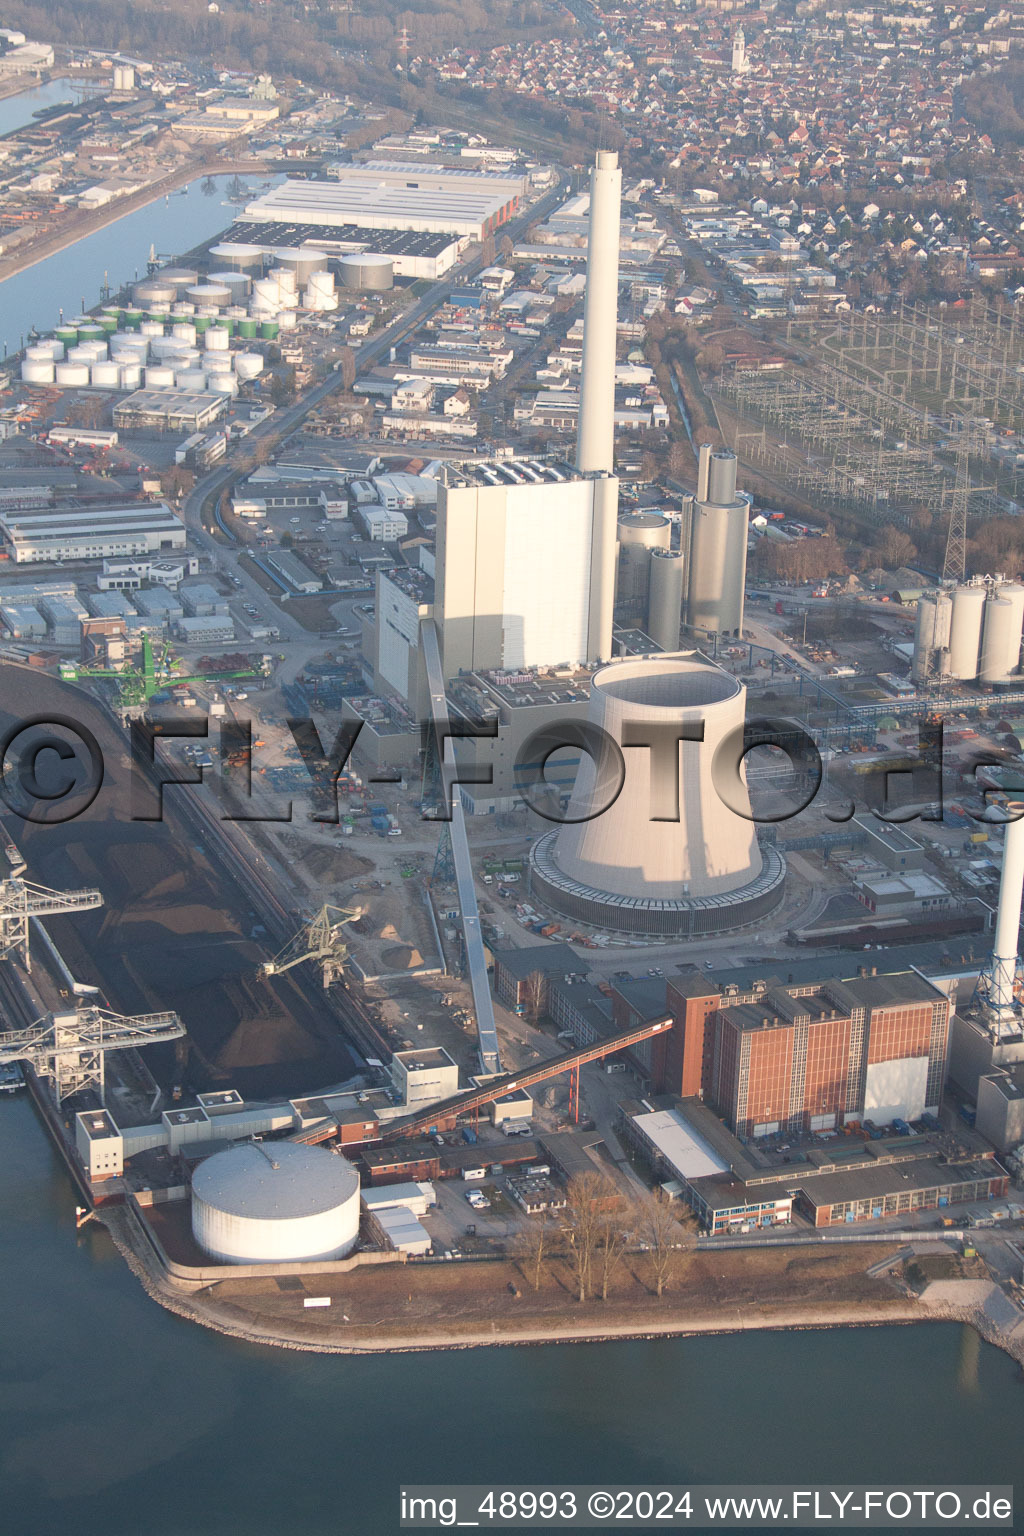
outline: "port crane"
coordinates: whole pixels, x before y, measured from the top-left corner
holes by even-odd
[[[176,1012],[164,1012],[124,1017],[91,1003],[70,1011],[48,1014],[22,1030],[0,1032],[0,1067],[19,1062],[30,1064],[39,1075],[51,1078],[58,1103],[86,1088],[95,1089],[105,1103],[105,1054],[112,1050],[128,1050],[177,1039],[185,1035],[185,1028]]]
[[[177,670],[182,664],[173,654],[170,644],[164,643],[157,652],[147,632],[142,634],[141,657],[139,666],[120,669],[90,667],[71,662],[62,664],[61,675],[65,680],[75,682],[86,679],[107,679],[117,682],[120,693],[120,707],[124,709],[144,707],[154,694],[169,686],[208,681],[218,681],[253,677],[260,674],[252,670],[245,670],[215,674],[184,675]]]
[[[348,953],[348,947],[342,935],[343,926],[363,915],[363,907],[346,908],[325,904],[277,956],[261,965],[261,974],[266,976],[281,975],[309,959],[321,964],[324,987],[329,986],[341,970]]]
[[[31,970],[29,939],[30,935],[30,919],[47,916],[62,915],[98,908],[104,902],[100,890],[92,888],[69,892],[59,892],[27,881],[22,877],[27,866],[15,844],[4,835],[4,852],[12,874],[7,878],[0,880],[0,959],[5,959],[19,951],[27,972]]]

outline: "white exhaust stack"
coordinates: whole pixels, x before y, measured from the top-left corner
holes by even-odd
[[[591,176],[588,248],[580,402],[576,465],[580,471],[613,474],[614,418],[614,387],[621,205],[621,172],[616,151],[598,151]]]
[[[989,997],[996,1033],[1005,1033],[1005,1026],[1016,1020],[1014,1009],[1014,988],[1018,973],[1019,933],[1024,892],[1024,802],[1014,801],[1007,804],[1006,811],[1017,818],[1006,823],[1002,865]]]

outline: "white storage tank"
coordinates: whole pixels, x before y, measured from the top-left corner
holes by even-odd
[[[251,286],[251,279],[247,274],[235,271],[220,271],[209,274],[208,285],[226,288],[232,305],[237,305],[244,301],[248,294]]]
[[[58,386],[63,388],[76,387],[86,387],[89,383],[90,368],[87,363],[65,363],[55,365],[55,381]]]
[[[145,309],[151,309],[154,304],[161,303],[171,304],[179,294],[174,283],[156,278],[143,280],[133,286],[133,298],[136,305]]]
[[[205,391],[206,385],[206,375],[202,369],[190,367],[175,371],[175,384],[177,389],[192,393]]]
[[[65,344],[57,338],[48,338],[48,339],[30,344],[25,350],[25,357],[36,360],[62,361],[65,355]]]
[[[952,602],[948,592],[940,590],[933,592],[925,592],[919,600],[916,615],[912,675],[915,681],[923,682],[948,673],[952,612]]]
[[[108,389],[117,389],[120,382],[120,368],[115,362],[101,361],[92,365],[90,377],[93,387]]]
[[[185,297],[198,306],[205,306],[220,309],[229,303],[231,299],[230,290],[224,285],[207,282],[193,285],[186,290]]]
[[[237,377],[231,372],[220,372],[206,374],[206,387],[209,392],[233,396],[237,394],[239,386]]]
[[[191,1206],[193,1238],[209,1255],[226,1263],[250,1264],[328,1260],[344,1257],[355,1246],[360,1226],[359,1174],[345,1158],[321,1149],[288,1142],[242,1143],[204,1159],[193,1173]]]
[[[260,354],[251,352],[240,352],[234,359],[235,370],[240,380],[250,380],[256,378],[264,369],[264,360]]]
[[[133,391],[138,389],[141,383],[142,371],[141,365],[135,362],[121,363],[119,367],[119,388],[126,391]]]
[[[254,308],[262,307],[272,312],[276,312],[280,302],[280,287],[276,277],[271,276],[254,281],[252,292],[252,301]]]
[[[81,343],[68,349],[66,355],[66,361],[70,363],[84,363],[88,365],[106,358],[107,349],[105,344],[95,343]]]
[[[40,385],[53,385],[55,378],[55,364],[52,358],[48,359],[36,358],[25,358],[21,365],[21,378],[23,382]]]
[[[196,337],[196,330],[194,324],[186,320],[175,323],[172,330],[173,339],[186,342],[191,347],[195,345]]]
[[[150,389],[170,389],[174,387],[175,377],[172,367],[162,365],[148,366],[145,371],[145,388]]]
[[[370,253],[344,255],[339,259],[338,266],[343,288],[374,291],[387,291],[394,286],[393,258],[385,255]]]
[[[293,309],[283,308],[278,314],[277,319],[280,329],[291,329],[297,327],[297,317]]]
[[[140,336],[146,338],[151,339],[164,336],[165,330],[163,323],[156,320],[145,320],[140,325]]]
[[[276,255],[276,267],[292,274],[295,286],[299,287],[308,283],[311,274],[325,270],[328,258],[325,253],[313,247],[300,247],[295,249],[279,251]]]
[[[207,353],[202,360],[202,367],[209,373],[228,374],[233,371],[233,358],[226,352]]]
[[[204,345],[206,352],[228,352],[230,344],[230,333],[227,329],[220,327],[212,327],[205,332],[204,339]]]
[[[171,267],[163,269],[158,275],[157,281],[162,284],[173,287],[179,296],[183,295],[188,287],[197,283],[199,275],[197,269],[185,267]]]
[[[1024,588],[1016,584],[1006,584],[991,591],[984,607],[979,681],[990,685],[1008,682],[1018,671],[1020,659],[1021,635],[1024,624]]]
[[[959,680],[975,680],[978,674],[984,608],[986,600],[986,589],[983,584],[958,586],[953,593],[953,606],[950,639],[950,677]]]
[[[209,257],[220,268],[242,271],[248,271],[260,265],[263,258],[262,248],[254,245],[222,243],[210,247]]]

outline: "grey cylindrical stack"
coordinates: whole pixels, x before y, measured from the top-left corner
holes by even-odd
[[[656,549],[651,552],[649,568],[649,592],[647,634],[663,651],[674,652],[679,649],[684,571],[684,558],[682,553],[666,549]]]

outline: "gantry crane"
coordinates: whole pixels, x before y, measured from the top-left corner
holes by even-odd
[[[349,950],[341,931],[346,924],[363,916],[363,907],[344,908],[325,904],[277,956],[261,965],[261,973],[267,976],[284,974],[295,966],[309,960],[320,962],[324,986],[328,987],[342,968]]]
[[[140,666],[119,669],[90,667],[73,662],[63,663],[61,671],[65,680],[104,679],[117,682],[120,693],[120,707],[126,709],[145,707],[154,694],[171,685],[248,678],[260,675],[251,669],[223,673],[186,675],[178,671],[181,663],[173,654],[169,643],[164,642],[156,654],[148,632],[142,633]]]
[[[105,1053],[112,1050],[126,1050],[179,1039],[186,1031],[176,1012],[165,1012],[133,1016],[121,1016],[95,1005],[86,1005],[72,1011],[48,1014],[24,1029],[0,1033],[0,1066],[27,1061],[39,1075],[52,1078],[58,1103],[82,1089],[94,1088],[105,1103]]]
[[[16,951],[20,951],[26,971],[30,971],[29,922],[31,918],[65,914],[98,908],[104,900],[99,890],[91,888],[72,892],[59,892],[25,881],[22,877],[27,865],[19,850],[7,834],[2,833],[3,851],[11,872],[8,878],[0,880],[0,959],[6,958]]]

